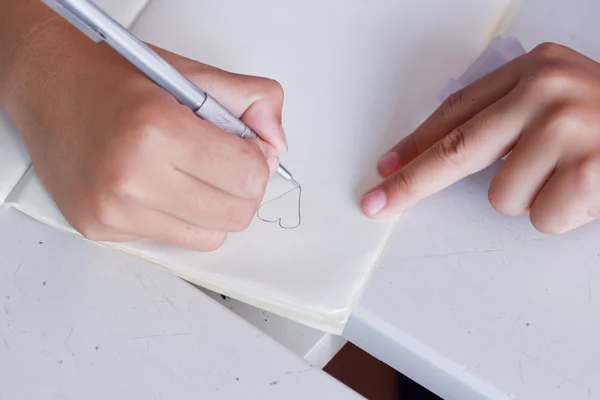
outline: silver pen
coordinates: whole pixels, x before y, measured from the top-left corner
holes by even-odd
[[[90,0],[40,0],[55,11],[84,33],[96,43],[104,41],[157,84],[177,99],[179,103],[189,108],[199,117],[211,123],[225,131],[236,135],[242,138],[257,138],[257,134],[208,94],[199,89],[149,47],[106,13]],[[280,164],[275,172],[284,179],[296,183],[289,171]]]

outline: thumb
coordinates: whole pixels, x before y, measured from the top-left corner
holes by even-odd
[[[266,78],[232,73],[204,64],[197,62],[162,49],[154,49],[163,56],[195,85],[209,94],[252,129],[260,138],[281,153],[287,151],[287,141],[282,125],[282,113],[284,97],[283,87],[276,81]]]
[[[286,152],[288,148],[286,136],[282,124],[282,112],[284,97],[283,89],[279,83],[270,79],[250,77],[243,77],[242,80],[247,81],[246,83],[253,99],[250,105],[241,116],[241,120],[257,133],[263,140],[275,148],[279,153]]]
[[[267,78],[231,73],[184,57],[153,45],[148,45],[176,68],[195,85],[209,94],[252,129],[261,139],[269,144],[280,153],[287,151],[287,141],[282,125],[282,113],[284,97],[283,87],[276,81]]]
[[[282,112],[284,96],[282,87],[278,82],[265,78],[234,74],[211,68],[210,72],[206,70],[202,73],[191,77],[192,82],[202,87],[210,86],[206,90],[214,98],[251,128],[261,139],[276,149],[279,153],[287,151],[287,142],[282,123]]]
[[[273,147],[264,141],[260,139],[248,139],[248,142],[257,147],[265,158],[269,168],[270,173],[274,173],[279,165],[278,151]]]

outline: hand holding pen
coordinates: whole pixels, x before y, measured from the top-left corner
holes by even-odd
[[[6,58],[0,67],[0,101],[25,141],[40,179],[69,223],[87,238],[102,241],[124,241],[139,238],[150,238],[180,247],[203,251],[215,250],[223,244],[228,233],[245,229],[252,220],[261,201],[271,172],[278,168],[277,156],[287,147],[281,123],[283,95],[281,87],[273,80],[232,74],[156,48],[152,48],[192,83],[210,83],[211,95],[260,135],[261,139],[241,139],[198,117],[109,47],[95,44],[37,0],[25,0],[9,3],[1,18],[23,19],[15,27],[32,29],[43,25],[44,40],[28,39],[14,56]],[[0,39],[0,49],[9,45]],[[23,68],[23,59],[28,61],[27,68]]]

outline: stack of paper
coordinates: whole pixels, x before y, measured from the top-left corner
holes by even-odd
[[[325,331],[339,333],[383,252],[398,221],[373,221],[364,216],[358,206],[360,194],[379,180],[375,167],[378,158],[389,146],[416,127],[437,105],[436,94],[449,76],[458,76],[480,53],[494,34],[509,4],[509,0],[433,0],[411,1],[379,0],[375,2],[334,0],[326,1],[283,2],[276,0],[244,1],[197,0],[155,1],[149,3],[131,29],[143,39],[189,57],[233,72],[265,76],[278,80],[285,89],[284,125],[291,149],[282,159],[302,185],[301,224],[296,227],[297,201],[288,200],[270,204],[263,219],[274,220],[282,217],[282,224],[296,229],[282,229],[278,223],[267,223],[257,218],[246,232],[231,235],[223,248],[213,253],[197,253],[145,241],[106,245],[134,254],[194,283]],[[61,216],[31,168],[20,180],[4,180],[8,204],[52,226],[75,233]],[[16,160],[3,158],[1,171],[10,170],[21,176],[25,157]],[[281,183],[274,177],[265,196],[266,202],[282,193]],[[11,129],[4,126],[0,134],[3,141],[15,136]]]

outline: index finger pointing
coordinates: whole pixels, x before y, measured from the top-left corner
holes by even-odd
[[[404,138],[382,157],[378,166],[379,172],[383,178],[388,178],[402,166],[407,164],[431,147],[435,143],[448,134],[457,127],[463,124],[480,112],[506,95],[518,84],[524,60],[520,57],[513,60],[484,76],[450,96],[413,132]]]
[[[511,149],[518,138],[526,118],[526,110],[524,98],[517,92],[512,92],[443,137],[404,167],[365,195],[361,205],[365,213],[372,217],[382,218],[401,213],[421,200],[474,173],[490,165],[499,159]]]

